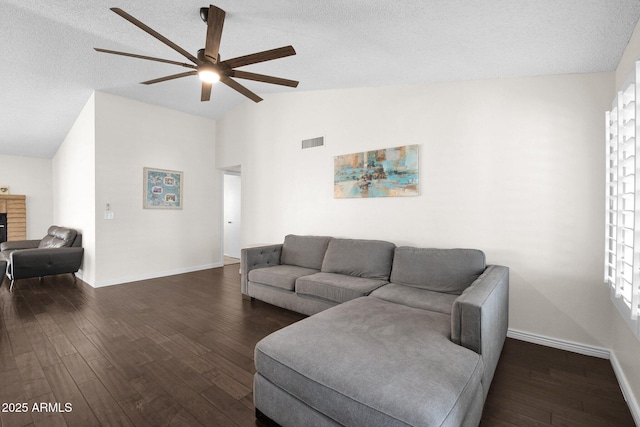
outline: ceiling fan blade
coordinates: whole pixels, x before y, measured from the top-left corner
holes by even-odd
[[[215,6],[210,5],[207,20],[207,31],[205,49],[205,56],[214,63],[218,63],[218,55],[224,22],[225,16],[225,11]]]
[[[199,65],[200,61],[184,49],[179,46],[149,27],[145,24],[135,18],[122,10],[118,8],[111,8],[111,10],[117,14],[138,27],[149,34],[162,42],[176,51],[181,54],[194,63]]]
[[[232,70],[228,76],[237,78],[250,80],[267,83],[285,86],[293,87],[297,87],[299,83],[298,81],[290,80],[276,77],[253,73],[237,70]]]
[[[98,48],[93,48],[98,52],[124,56],[142,59],[171,64],[177,65],[189,68],[197,69],[197,66],[192,64],[183,63],[175,61],[158,58],[141,55],[134,54]]]
[[[140,83],[143,84],[148,85],[166,81],[184,77],[197,75],[197,71],[193,70],[195,71],[191,71],[172,75],[155,79],[142,82]]]
[[[286,46],[279,48],[260,52],[226,60],[221,63],[231,68],[235,68],[257,63],[268,61],[289,56],[297,54],[292,46]]]
[[[212,88],[212,83],[204,82],[202,82],[201,100],[202,102],[211,100],[210,99]]]
[[[228,77],[222,77],[220,81],[245,96],[257,103],[263,100],[263,99],[245,87]]]

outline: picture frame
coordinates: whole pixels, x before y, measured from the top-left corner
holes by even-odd
[[[168,170],[148,167],[143,167],[143,209],[183,209],[183,179],[184,173],[181,171]]]

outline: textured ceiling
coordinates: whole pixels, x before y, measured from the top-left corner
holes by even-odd
[[[292,44],[298,55],[247,67],[242,69],[301,81],[297,89],[246,81],[240,82],[258,94],[282,91],[301,91],[428,82],[607,71],[615,69],[640,15],[639,0],[487,0],[472,2],[465,0],[271,0],[218,0],[215,4],[227,12],[220,52],[222,59],[229,58]],[[211,102],[201,103],[198,78],[191,77],[144,87],[137,82],[185,71],[177,66],[97,53],[93,46],[186,62],[179,54],[109,10],[118,6],[195,55],[204,45],[206,26],[199,18],[199,8],[209,4],[191,0],[135,0],[117,4],[101,0],[0,0],[0,154],[52,157],[94,89],[214,119],[240,103],[249,101],[225,85],[214,85]]]

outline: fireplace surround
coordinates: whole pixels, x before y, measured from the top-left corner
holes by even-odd
[[[4,214],[6,217],[6,221],[4,229],[4,233],[0,229],[0,236],[1,238],[3,233],[4,235],[5,239],[0,241],[8,241],[25,240],[27,235],[26,230],[26,196],[22,195],[10,195],[0,194],[0,214]]]

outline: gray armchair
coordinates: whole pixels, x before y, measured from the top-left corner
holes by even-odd
[[[75,230],[63,227],[51,226],[43,240],[31,240],[4,242],[0,244],[0,267],[6,266],[6,275],[11,281],[10,291],[12,290],[16,280],[21,279],[68,273],[72,274],[78,271],[82,262],[84,249],[82,247],[82,235]]]

